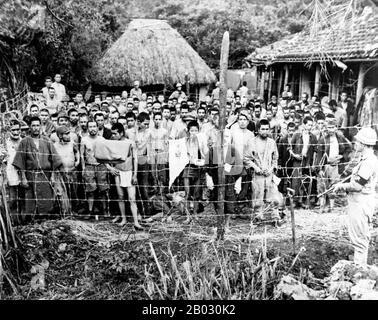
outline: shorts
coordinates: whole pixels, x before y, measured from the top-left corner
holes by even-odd
[[[87,164],[84,171],[83,172],[83,180],[85,184],[85,191],[88,192],[94,192],[96,189],[101,192],[104,191],[109,190],[110,186],[109,185],[107,167],[103,164],[95,165],[91,165]]]
[[[131,187],[133,186],[132,181],[132,171],[119,171],[119,176],[115,176],[115,180],[117,184],[121,187],[128,188],[126,187]]]

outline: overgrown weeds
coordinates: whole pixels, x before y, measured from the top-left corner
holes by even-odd
[[[242,300],[257,299],[270,299],[275,285],[284,271],[283,261],[280,256],[268,257],[266,243],[263,239],[260,249],[253,249],[251,245],[242,251],[242,244],[238,245],[238,250],[230,249],[222,243],[210,242],[202,244],[195,254],[187,256],[186,259],[179,259],[172,251],[169,245],[167,251],[163,253],[164,259],[158,259],[153,243],[149,243],[151,254],[153,256],[158,273],[154,272],[154,269],[145,269],[145,279],[143,288],[150,299],[198,299],[202,300],[223,299],[238,299]]]
[[[291,253],[291,241],[267,242],[265,235],[257,241],[252,239],[241,241],[233,239],[215,243],[210,237],[196,237],[197,233],[182,229],[162,232],[152,231],[148,240],[126,235],[128,229],[121,230],[111,224],[89,225],[85,238],[80,236],[83,226],[78,223],[81,232],[76,232],[74,222],[61,221],[47,221],[43,223],[18,227],[16,232],[21,244],[16,251],[8,254],[5,258],[7,269],[11,271],[13,287],[4,281],[3,299],[199,299],[203,300],[222,299],[273,299],[274,288],[284,274],[289,271],[309,286],[317,286],[316,282],[308,267],[335,248],[312,241],[306,245],[306,252],[300,253],[296,260]],[[333,261],[320,261],[319,268],[323,272]],[[315,242],[316,251],[309,249],[310,244]],[[104,231],[109,232],[108,240],[104,241]],[[332,260],[339,260],[336,255]],[[96,237],[96,230],[100,231]]]

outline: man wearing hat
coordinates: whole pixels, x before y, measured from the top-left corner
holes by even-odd
[[[20,123],[16,120],[11,120],[9,131],[10,134],[8,139],[6,139],[5,143],[6,151],[7,156],[5,160],[6,164],[6,177],[7,185],[9,188],[9,204],[10,210],[12,214],[16,214],[21,212],[21,190],[19,186],[21,181],[19,172],[13,165],[12,163],[16,154],[16,151],[21,140],[20,135]]]
[[[182,87],[181,83],[177,83],[176,86],[176,88],[177,90],[173,92],[169,98],[169,99],[173,99],[176,98],[179,103],[187,98],[186,94],[182,91]]]
[[[370,232],[369,225],[373,216],[376,202],[375,197],[375,189],[378,179],[378,160],[374,152],[374,146],[376,145],[377,135],[374,129],[368,127],[364,127],[359,131],[355,137],[355,148],[357,152],[361,152],[362,156],[360,161],[353,169],[350,182],[342,183],[337,183],[334,188],[334,192],[344,191],[348,192],[348,231],[351,242],[354,248],[354,262],[358,264],[367,265],[368,250],[370,239]]]
[[[69,119],[68,115],[64,112],[63,112],[59,114],[58,117],[57,123],[58,127],[61,126],[69,126]],[[70,138],[72,142],[78,143],[79,141],[78,136],[76,133],[72,132],[70,134]],[[51,134],[50,138],[53,143],[59,142],[59,138],[57,134],[57,132],[55,132]]]

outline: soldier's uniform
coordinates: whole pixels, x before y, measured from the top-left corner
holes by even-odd
[[[352,170],[351,184],[356,183],[361,183],[361,179],[365,183],[360,191],[356,191],[350,190],[348,196],[348,231],[350,239],[355,251],[354,256],[355,263],[366,263],[370,238],[370,234],[369,225],[373,217],[375,205],[375,187],[377,183],[378,164],[378,160],[372,149],[368,153],[363,156],[360,163]]]
[[[348,192],[348,231],[351,242],[354,248],[354,262],[360,264],[367,264],[368,249],[370,240],[370,232],[369,225],[373,217],[375,206],[375,189],[378,179],[378,158],[375,156],[373,148],[369,148],[365,147],[362,151],[360,162],[353,168],[350,183],[340,183],[335,186],[335,191],[344,190]],[[376,144],[377,136],[374,130],[370,128],[362,128],[356,136],[356,140],[366,146],[372,146]]]

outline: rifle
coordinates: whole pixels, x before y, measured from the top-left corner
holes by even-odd
[[[320,197],[333,191],[333,190],[335,186],[335,185],[336,184],[332,185],[329,189],[318,195],[318,197]],[[339,182],[337,183],[343,183],[345,182],[351,178],[352,174],[351,174]]]

